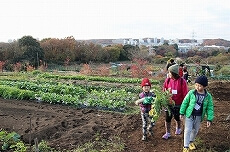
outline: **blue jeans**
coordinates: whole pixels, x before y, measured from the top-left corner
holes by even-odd
[[[199,130],[201,122],[201,116],[190,116],[189,118],[185,117],[185,122],[184,137],[184,147],[189,147],[189,143],[194,141],[197,134]]]

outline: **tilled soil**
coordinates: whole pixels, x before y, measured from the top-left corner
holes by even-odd
[[[165,131],[164,126],[164,112],[156,124],[153,137],[147,137],[147,141],[141,141],[141,118],[139,114],[126,115],[121,113],[100,111],[95,109],[77,109],[77,108],[60,105],[54,105],[32,101],[26,101],[8,100],[0,98],[0,127],[10,132],[14,131],[18,133],[22,136],[22,140],[28,144],[34,144],[34,140],[36,137],[39,141],[43,140],[47,141],[50,146],[60,150],[67,149],[75,149],[80,145],[85,143],[94,141],[98,135],[102,138],[112,140],[115,136],[120,137],[125,144],[125,151],[130,152],[177,152],[182,151],[183,143],[183,134],[179,135],[174,135],[175,128],[174,130],[175,123],[172,121],[172,137],[168,140],[164,140],[161,138]],[[207,90],[213,94],[215,109],[215,118],[213,124],[210,128],[206,128],[206,121],[202,122],[202,125],[197,137],[199,139],[196,151],[200,151],[205,149],[211,151],[223,152],[230,149],[230,82],[226,81],[223,82],[219,81],[214,82],[210,82]]]

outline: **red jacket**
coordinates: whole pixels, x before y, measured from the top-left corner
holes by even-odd
[[[170,89],[170,91],[172,94],[172,100],[176,101],[175,102],[175,105],[181,105],[184,98],[188,92],[188,88],[187,83],[184,79],[180,77],[179,79],[167,78],[164,83],[163,88],[164,91]]]

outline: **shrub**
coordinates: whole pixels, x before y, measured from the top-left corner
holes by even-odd
[[[33,151],[36,151],[38,148],[39,152],[54,152],[55,150],[55,149],[50,147],[49,145],[48,147],[48,143],[46,141],[42,140],[38,145],[38,147],[37,149],[34,145],[33,147]]]
[[[109,76],[110,72],[109,66],[108,68],[106,65],[102,65],[98,67],[97,70],[97,75],[104,76]]]
[[[218,74],[216,75],[220,75],[229,76],[230,74],[230,66],[223,66],[220,70],[216,72]]]
[[[84,64],[80,71],[81,74],[86,75],[92,75],[92,70],[89,64]]]

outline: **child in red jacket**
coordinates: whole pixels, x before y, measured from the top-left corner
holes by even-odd
[[[171,121],[173,116],[176,121],[176,129],[175,134],[177,135],[181,134],[182,130],[181,129],[181,122],[179,117],[180,115],[179,111],[183,100],[186,95],[188,91],[187,83],[184,79],[179,76],[179,68],[178,64],[173,64],[175,65],[170,66],[168,70],[169,72],[169,78],[166,78],[165,83],[164,81],[163,89],[164,91],[169,90],[172,95],[171,99],[175,102],[175,105],[172,105],[168,104],[169,108],[167,108],[171,111],[165,110],[165,125],[166,133],[161,137],[166,140],[171,137]]]

